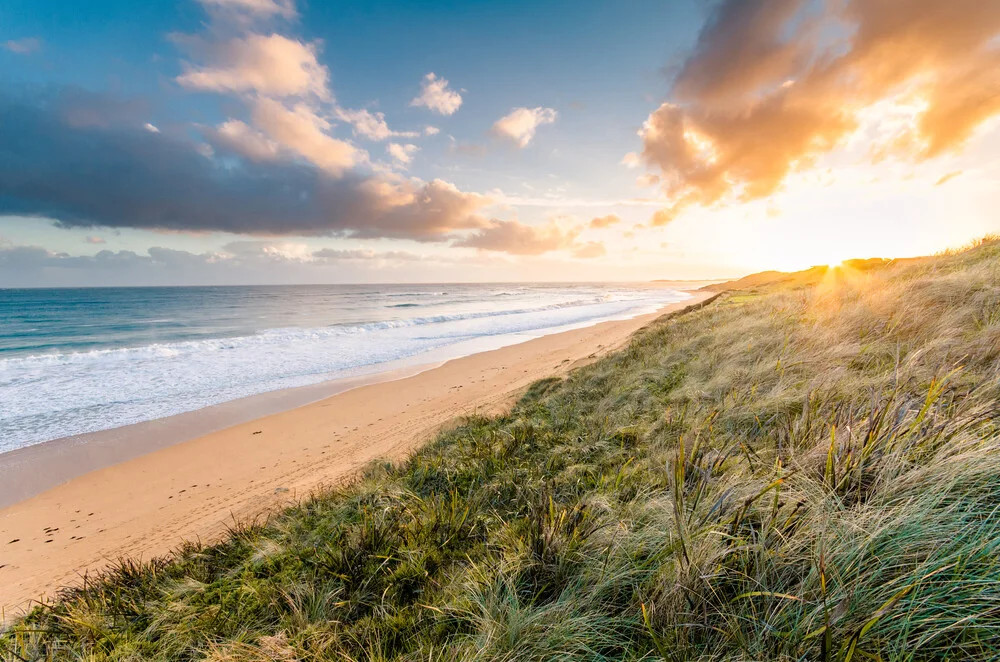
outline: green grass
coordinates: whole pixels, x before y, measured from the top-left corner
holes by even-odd
[[[3,659],[158,660],[1000,660],[1000,242],[991,239],[958,254],[817,274],[818,282],[799,279],[722,295],[696,312],[663,317],[636,335],[628,347],[564,378],[539,381],[505,417],[468,419],[402,463],[372,466],[355,484],[318,495],[264,524],[240,526],[218,546],[188,545],[169,560],[123,566],[18,622],[0,637]]]

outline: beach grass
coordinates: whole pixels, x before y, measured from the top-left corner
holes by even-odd
[[[240,524],[218,545],[187,544],[173,558],[120,566],[36,610],[0,635],[0,657],[10,660],[425,660],[997,660],[1000,652],[1000,240],[992,237],[961,251],[907,261],[866,261],[765,278],[719,294],[695,310],[664,316],[639,332],[625,348],[563,378],[538,381],[503,417],[467,419],[401,463],[373,465],[353,483],[315,496],[265,522]]]

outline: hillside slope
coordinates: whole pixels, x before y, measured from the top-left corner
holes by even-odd
[[[375,466],[357,483],[309,501],[264,525],[241,527],[223,545],[182,549],[175,560],[133,564],[32,614],[0,638],[0,655],[7,659],[420,660],[853,660],[998,659],[1000,643],[1000,241],[987,241],[963,253],[863,269],[847,266],[803,279],[781,279],[725,292],[697,311],[663,317],[636,335],[630,346],[561,380],[539,381],[507,416],[468,420],[399,466]]]
[[[818,284],[830,274],[839,275],[880,270],[891,267],[897,267],[930,258],[907,258],[890,260],[882,258],[849,259],[836,266],[821,265],[797,272],[766,271],[752,274],[736,280],[709,284],[700,288],[701,291],[720,292],[732,290],[750,290],[769,286],[798,287]]]

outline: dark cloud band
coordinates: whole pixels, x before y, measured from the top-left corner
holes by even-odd
[[[184,231],[219,231],[246,234],[377,237],[392,237],[428,241],[445,241],[456,231],[481,227],[487,222],[476,213],[490,201],[479,194],[463,192],[444,181],[417,183],[409,180],[390,180],[353,171],[337,179],[302,160],[255,162],[232,155],[217,155],[208,146],[181,135],[149,130],[138,116],[106,97],[86,107],[74,103],[68,90],[52,96],[0,97],[0,213],[51,217],[66,227],[102,226]],[[106,112],[91,112],[93,107],[104,108]],[[95,121],[108,116],[112,121]]]

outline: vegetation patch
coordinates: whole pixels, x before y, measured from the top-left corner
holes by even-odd
[[[171,559],[122,566],[38,609],[0,635],[3,659],[172,660],[991,660],[1000,658],[1000,246],[994,239],[962,252],[920,260],[866,263],[753,285],[756,293],[728,292],[690,314],[664,316],[636,335],[628,346],[561,379],[542,380],[505,416],[470,419],[399,464],[375,464],[355,483],[314,497],[264,524],[240,527],[217,546],[186,545]]]

